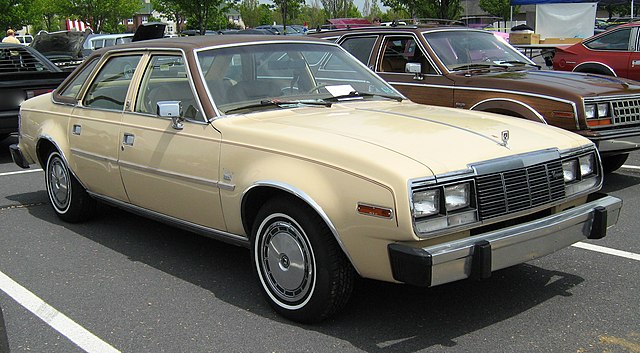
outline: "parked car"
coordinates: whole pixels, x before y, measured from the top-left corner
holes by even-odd
[[[83,44],[83,48],[87,50],[94,50],[110,46],[128,43],[130,43],[134,35],[133,33],[123,33],[119,34],[93,34],[88,37]]]
[[[30,98],[52,91],[67,77],[68,72],[63,72],[41,54],[29,47],[17,44],[0,43],[0,98],[0,140],[4,140],[10,134],[18,131],[18,116],[20,104]]]
[[[91,28],[84,31],[68,30],[52,32],[42,31],[38,32],[30,46],[39,52],[61,69],[65,71],[71,71],[80,64],[84,59],[84,55],[88,53],[82,49],[85,41],[92,32]]]
[[[22,45],[28,46],[33,40],[33,36],[28,34],[26,35],[17,35],[15,36]]]
[[[156,40],[97,50],[55,92],[26,101],[21,108],[20,143],[9,146],[13,159],[22,168],[38,163],[44,168],[46,190],[53,210],[63,221],[79,222],[94,214],[97,200],[250,249],[257,280],[266,300],[280,314],[295,321],[317,322],[338,312],[349,300],[356,276],[428,287],[467,278],[487,278],[493,271],[537,258],[587,238],[601,238],[617,220],[622,202],[617,198],[596,193],[602,185],[601,163],[593,143],[579,135],[540,124],[489,113],[421,105],[411,102],[337,45],[316,39],[283,36],[233,35]]]
[[[379,27],[315,33],[311,35],[337,42],[413,101],[420,103],[499,113],[557,126],[589,138],[596,144],[602,156],[605,171],[610,172],[619,168],[626,161],[629,152],[640,149],[640,86],[629,80],[591,75],[543,71],[532,61],[502,39],[490,32],[457,26],[438,26]]]
[[[635,80],[640,80],[640,48],[638,44],[638,38],[640,27],[640,22],[635,22],[620,25],[570,46],[562,46],[556,49],[553,59],[553,69],[557,70],[590,73],[629,78]]]

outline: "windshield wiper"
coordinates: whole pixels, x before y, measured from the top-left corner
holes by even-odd
[[[527,66],[527,65],[536,67],[536,68],[540,69],[541,67],[540,65],[534,64],[527,62],[520,61],[516,60],[506,60],[502,61],[498,61],[497,64],[500,65],[507,64],[516,65],[520,65]]]
[[[469,63],[467,64],[461,64],[453,66],[450,68],[453,72],[454,71],[462,69],[483,69],[500,68],[504,68],[504,66],[486,63]]]
[[[232,112],[248,109],[267,107],[291,107],[305,105],[331,107],[333,103],[324,101],[313,101],[291,100],[281,100],[274,99],[270,100],[263,100],[258,103],[254,103],[233,108],[224,111],[228,114]]]
[[[404,99],[398,96],[392,95],[377,94],[369,93],[364,93],[353,90],[347,94],[335,96],[323,99],[325,101],[336,101],[345,100],[351,98],[355,99],[359,98],[368,97],[380,97],[388,99],[396,100],[396,101],[400,102]]]

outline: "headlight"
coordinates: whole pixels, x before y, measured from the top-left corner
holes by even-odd
[[[585,156],[582,156],[578,159],[580,167],[580,173],[582,178],[590,175],[595,173],[595,167],[596,169],[595,160],[595,156],[593,153]]]
[[[598,186],[601,182],[600,170],[596,161],[598,161],[595,150],[584,154],[564,158],[562,163],[565,186],[565,196],[571,196],[580,193]]]
[[[585,106],[585,110],[586,118],[588,119],[592,119],[596,118],[596,105],[594,104],[586,104]]]
[[[449,186],[445,186],[444,190],[445,198],[445,206],[447,211],[451,211],[463,208],[468,207],[470,203],[470,190],[469,183],[460,184]]]
[[[413,217],[415,229],[418,234],[424,235],[428,233],[439,234],[448,229],[477,222],[478,220],[477,210],[475,204],[475,199],[473,183],[469,181],[461,182],[429,187],[414,191],[412,195]]]
[[[438,214],[440,209],[439,205],[440,195],[440,189],[433,189],[431,190],[421,191],[413,194],[413,211],[414,217],[423,217]]]
[[[569,159],[571,160],[567,160],[562,163],[564,179],[565,183],[569,183],[574,181],[577,180],[578,176],[578,161],[575,159]]]
[[[597,117],[600,118],[604,118],[609,116],[609,104],[607,103],[598,103],[597,106]]]

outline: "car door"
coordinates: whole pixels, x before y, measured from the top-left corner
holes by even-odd
[[[121,179],[118,163],[118,157],[120,126],[133,74],[142,56],[141,54],[111,56],[101,65],[97,73],[89,84],[79,104],[74,107],[69,124],[70,133],[68,134],[72,157],[69,162],[77,177],[89,191],[122,201],[128,201]],[[73,84],[67,87],[71,95],[88,76],[95,63],[85,67],[85,71],[80,75],[76,76],[77,85]]]
[[[224,230],[220,199],[219,166],[219,156],[221,136],[203,117],[202,110],[193,89],[190,76],[182,54],[170,52],[149,55],[144,64],[144,69],[131,111],[126,112],[123,117],[119,146],[119,162],[123,183],[131,203],[144,209],[170,216],[193,225]],[[157,103],[163,101],[178,101],[182,103],[184,121],[181,128],[173,126],[172,119],[159,117],[156,113]]]
[[[452,81],[445,77],[434,64],[433,60],[427,56],[425,50],[413,34],[398,34],[382,36],[377,56],[374,57],[375,62],[372,63],[376,72],[383,78],[411,100],[417,103],[445,106],[453,106],[453,98]],[[405,71],[407,63],[420,64],[421,71],[417,73],[410,73]]]

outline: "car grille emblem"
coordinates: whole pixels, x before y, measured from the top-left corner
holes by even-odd
[[[505,130],[501,132],[501,138],[502,142],[501,145],[506,147],[508,143],[509,137],[509,130]]]

